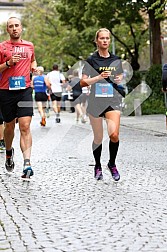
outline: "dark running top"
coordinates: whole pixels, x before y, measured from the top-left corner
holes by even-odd
[[[122,96],[120,93],[119,86],[115,83],[114,82],[115,76],[123,73],[122,64],[121,59],[117,56],[112,54],[111,53],[109,57],[105,58],[100,56],[98,52],[99,51],[96,51],[90,56],[88,58],[85,62],[82,73],[87,75],[89,77],[94,77],[98,75],[104,71],[111,71],[111,75],[108,79],[103,79],[91,85],[90,95],[89,96],[88,103],[87,112],[95,117],[99,117],[100,115],[104,114],[106,110],[120,109],[120,107]]]
[[[80,85],[80,78],[78,77],[73,77],[69,83],[69,84],[72,88],[73,97],[74,96],[80,96],[82,93],[82,89]]]
[[[110,56],[106,58],[100,56],[98,52],[99,51],[97,51],[92,54],[92,55],[88,57],[86,61],[82,72],[88,76],[90,77],[94,77],[100,74],[104,71],[111,71],[111,77],[100,81],[100,83],[107,83],[105,84],[111,83],[111,86],[113,86],[113,88],[117,90],[118,88],[117,84],[114,83],[113,80],[115,77],[115,76],[120,74],[123,73],[122,64],[120,57],[116,56],[117,55],[110,54]],[[92,86],[91,84],[91,95],[95,96],[95,92],[96,86],[94,83]],[[115,91],[114,93],[114,97],[116,95]]]

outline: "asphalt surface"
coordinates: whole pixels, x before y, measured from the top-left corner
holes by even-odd
[[[85,124],[75,122],[75,114],[62,111],[60,124],[56,124],[53,112],[48,119],[46,127],[41,129],[39,116],[36,112],[31,125],[33,140],[32,157],[31,161],[35,176],[29,181],[22,181],[20,177],[22,170],[22,156],[19,146],[19,135],[18,124],[16,127],[14,143],[15,153],[15,171],[11,174],[7,174],[4,167],[5,153],[0,153],[0,251],[11,252],[85,252],[89,251],[116,252],[134,252],[138,251],[147,252],[167,252],[167,164],[166,160],[167,146],[167,134],[165,116],[160,115],[133,117],[121,117],[120,140],[120,145],[117,158],[117,165],[121,175],[121,179],[118,183],[114,182],[106,168],[108,160],[108,138],[104,121],[104,136],[102,158],[102,164],[104,176],[103,181],[96,181],[93,176],[93,168],[94,162],[91,150],[92,138],[93,137],[89,121]]]

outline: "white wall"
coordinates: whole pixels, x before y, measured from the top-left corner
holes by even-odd
[[[18,8],[8,7],[9,8],[5,7],[2,7],[1,5],[0,10],[0,24],[5,23],[7,22],[5,21],[7,21],[9,17],[14,16],[18,17],[18,18],[20,17],[20,13],[18,12],[22,9],[20,8],[16,7]]]

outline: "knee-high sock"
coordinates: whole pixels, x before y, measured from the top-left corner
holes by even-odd
[[[119,145],[119,141],[115,143],[116,142],[112,142],[110,139],[109,146],[110,159],[109,162],[111,166],[114,166],[115,164],[115,160],[116,158]]]
[[[101,159],[102,145],[102,144],[99,145],[94,143],[94,141],[92,145],[93,154],[95,161],[95,165],[99,166],[98,165],[100,166],[101,164],[100,159]]]

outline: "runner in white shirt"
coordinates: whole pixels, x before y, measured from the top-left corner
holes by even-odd
[[[49,85],[50,83],[51,91],[51,97],[53,109],[56,115],[56,123],[60,123],[60,111],[61,105],[62,91],[62,87],[65,82],[65,78],[63,74],[58,70],[58,65],[56,64],[53,65],[53,70],[47,74],[47,80]]]

